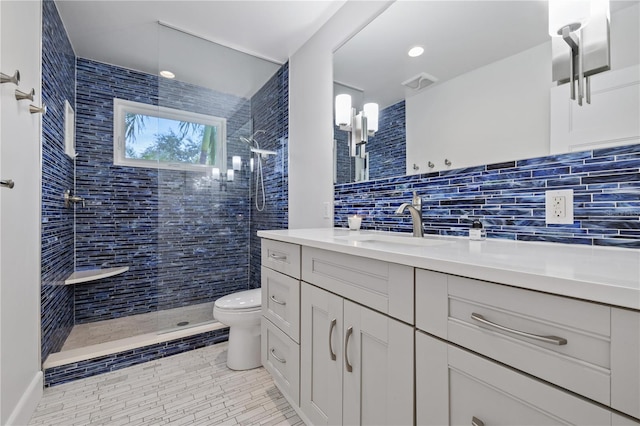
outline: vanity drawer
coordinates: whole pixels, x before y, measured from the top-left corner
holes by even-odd
[[[603,404],[611,406],[611,308],[601,305],[492,283],[421,270],[416,270],[416,285],[417,327],[423,330],[557,385],[585,396]],[[428,309],[437,304],[438,308]]]
[[[267,319],[263,317],[261,321],[261,330],[262,334],[261,341],[261,356],[263,366],[267,369],[282,392],[288,396],[291,401],[297,406],[299,406],[300,364],[300,348],[298,344],[291,339],[272,323]]]
[[[410,324],[414,324],[413,284],[414,268],[407,266],[351,255],[307,247],[302,247],[302,280],[359,303]]]
[[[484,358],[421,333],[416,332],[416,400],[418,425],[483,425],[564,425],[568,424],[583,425],[612,425],[612,413],[607,409]]]
[[[296,342],[299,343],[300,305],[300,284],[299,280],[272,270],[263,266],[261,269],[262,293],[262,313],[267,318]]]
[[[288,243],[261,238],[261,265],[295,278],[300,278],[300,246],[295,244]]]

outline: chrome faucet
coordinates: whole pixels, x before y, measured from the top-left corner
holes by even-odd
[[[404,213],[405,210],[408,209],[410,213],[412,218],[413,228],[413,237],[423,237],[424,235],[422,220],[421,209],[421,198],[417,196],[416,192],[414,190],[413,195],[412,204],[404,203],[399,206],[395,213],[400,214]]]

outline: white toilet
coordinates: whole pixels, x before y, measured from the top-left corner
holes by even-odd
[[[259,367],[261,363],[260,351],[261,347],[261,288],[238,292],[222,297],[215,301],[213,315],[216,320],[230,327],[228,344],[227,365],[231,370],[246,370]]]

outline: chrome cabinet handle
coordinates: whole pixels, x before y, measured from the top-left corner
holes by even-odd
[[[331,360],[335,361],[336,359],[336,355],[333,349],[332,344],[332,337],[333,331],[337,324],[337,319],[335,318],[331,320],[329,334],[329,348],[330,356]]]
[[[274,303],[281,305],[286,305],[286,302],[278,300],[274,295],[271,295],[270,298]]]
[[[484,426],[484,422],[474,416],[472,418],[471,425],[474,426]]]
[[[272,253],[269,257],[274,260],[279,261],[285,261],[287,260],[287,256],[285,255],[280,255]]]
[[[5,187],[11,189],[13,189],[15,185],[14,181],[10,179],[6,179],[8,180],[0,180],[0,186]]]
[[[348,327],[347,332],[345,338],[345,344],[344,355],[346,368],[347,372],[352,372],[353,368],[349,361],[348,356],[348,346],[349,340],[351,336],[353,333],[353,327],[352,326]]]
[[[555,336],[543,336],[529,333],[521,331],[500,325],[487,320],[481,315],[476,313],[472,313],[471,316],[472,319],[488,326],[504,331],[524,337],[529,338],[547,343],[558,345],[567,345],[567,340],[563,338]]]
[[[286,359],[281,358],[276,355],[275,353],[275,349],[273,348],[271,348],[270,351],[271,354],[273,358],[274,358],[279,362],[284,364],[286,363]]]

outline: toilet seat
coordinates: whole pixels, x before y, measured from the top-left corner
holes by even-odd
[[[244,312],[261,310],[261,288],[251,290],[243,291],[224,296],[215,301],[214,306],[219,310],[239,312],[240,311]]]

